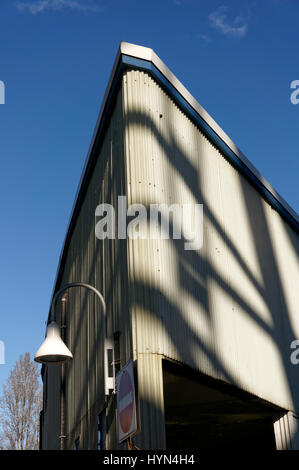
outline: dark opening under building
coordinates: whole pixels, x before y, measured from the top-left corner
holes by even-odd
[[[96,287],[104,296],[107,307],[107,336],[114,341],[114,365],[118,371],[130,360],[134,361],[139,432],[132,439],[141,449],[262,447],[266,449],[298,448],[299,368],[291,359],[291,344],[299,335],[298,216],[260,174],[151,49],[122,42],[113,68],[79,187],[59,263],[54,293],[70,282],[84,282]],[[41,449],[71,449],[124,448],[118,441],[116,395],[105,396],[101,305],[92,293],[80,288],[70,290],[56,304],[58,324],[63,310],[66,319],[62,326],[66,343],[73,354],[73,360],[65,365],[43,366],[44,401],[41,416]],[[162,211],[158,218],[158,229],[168,219],[171,237],[119,236],[119,196],[126,196],[127,207],[148,209],[153,205],[203,205],[202,244],[199,249],[186,249],[187,238],[174,236],[178,221]],[[115,209],[115,236],[101,240],[96,236],[96,226],[101,219],[95,209],[105,202]]]

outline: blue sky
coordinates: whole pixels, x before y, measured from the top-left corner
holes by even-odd
[[[224,1],[168,0],[155,1],[121,0],[0,0],[0,78],[6,85],[6,103],[0,106],[0,202],[1,216],[0,249],[1,264],[0,277],[1,306],[0,338],[6,345],[6,365],[0,365],[0,388],[20,354],[28,351],[33,355],[44,336],[45,326],[58,260],[80,176],[114,58],[121,40],[152,47],[162,59],[275,188],[297,212],[299,208],[298,187],[299,162],[298,151],[299,105],[290,104],[290,82],[299,78],[298,60],[299,4],[297,0]]]

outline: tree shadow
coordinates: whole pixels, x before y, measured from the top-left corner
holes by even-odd
[[[243,176],[238,175],[238,181],[243,197],[247,220],[258,261],[261,277],[253,273],[241,252],[241,245],[234,242],[227,227],[212,208],[209,198],[202,190],[202,176],[185,149],[179,144],[175,127],[172,121],[172,105],[160,110],[169,119],[166,139],[149,113],[145,113],[131,107],[126,117],[128,126],[132,126],[155,140],[164,158],[168,160],[170,166],[180,177],[192,193],[196,202],[203,204],[205,223],[209,222],[238,266],[252,287],[263,301],[271,317],[271,321],[265,320],[225,277],[220,273],[211,262],[199,252],[184,251],[184,240],[170,240],[177,257],[177,269],[180,288],[188,292],[199,305],[209,306],[209,293],[206,287],[210,279],[232,300],[232,304],[237,305],[260,329],[276,347],[285,380],[285,384],[291,397],[293,410],[298,409],[298,388],[296,384],[298,373],[290,361],[290,343],[296,336],[290,320],[290,316],[282,282],[276,260],[276,254],[273,247],[273,240],[265,212],[266,203],[258,193]],[[136,278],[130,287],[135,290],[135,298],[139,306],[145,306],[161,323],[161,311],[173,312],[176,319],[174,324],[163,320],[161,326],[166,330],[169,338],[175,342],[176,334],[175,328],[187,330],[187,336],[191,340],[178,348],[181,355],[187,350],[190,357],[199,347],[225,380],[240,386],[239,382],[225,366],[220,355],[216,355],[186,323],[182,310],[157,288],[140,282]],[[295,253],[298,253],[298,245],[294,244],[295,231],[289,226],[287,232]],[[174,179],[169,172],[168,179],[168,187],[172,189],[173,199],[175,200],[177,190]],[[197,141],[198,158],[202,157],[204,150]],[[211,331],[214,327],[212,318],[206,310],[205,315],[209,317]],[[187,137],[197,139],[194,135],[199,130],[193,130],[193,135]],[[142,199],[139,203],[147,204]],[[225,157],[219,153],[220,159]]]

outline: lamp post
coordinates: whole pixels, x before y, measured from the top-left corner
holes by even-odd
[[[56,321],[55,307],[57,300],[61,294],[70,288],[79,287],[83,287],[88,289],[95,293],[99,299],[102,307],[102,328],[104,359],[105,395],[109,395],[109,390],[114,390],[114,365],[112,375],[109,376],[108,357],[109,351],[112,360],[112,364],[114,364],[113,340],[106,338],[106,303],[101,293],[94,287],[88,284],[81,282],[72,282],[61,287],[55,294],[52,300],[51,306],[51,310],[46,332],[46,338],[36,353],[34,359],[35,361],[46,365],[57,364],[63,364],[73,359],[73,355],[61,338],[59,326]],[[64,416],[61,416],[61,424],[64,423]],[[65,437],[62,432],[61,439]],[[61,449],[63,448],[62,441],[61,442]]]
[[[58,297],[69,288],[80,287],[86,288],[94,292],[100,300],[102,307],[103,338],[106,339],[106,306],[105,301],[101,293],[94,287],[88,284],[80,282],[74,282],[65,285],[57,291],[52,300],[50,317],[48,322],[46,334],[46,338],[35,355],[34,360],[37,362],[45,364],[58,364],[72,360],[73,356],[71,352],[62,340],[60,336],[59,328],[56,321],[55,307]]]

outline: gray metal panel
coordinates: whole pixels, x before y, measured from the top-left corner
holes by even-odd
[[[136,69],[125,73],[123,88],[128,195],[128,203],[142,203],[148,207],[152,203],[204,203],[204,244],[202,249],[196,252],[185,251],[181,240],[129,240],[129,273],[132,290],[133,345],[135,357],[142,353],[160,354],[193,367],[213,377],[222,379],[286,409],[299,409],[297,371],[290,363],[290,342],[299,335],[297,311],[299,300],[299,280],[298,257],[299,252],[298,235],[206,138],[149,75]]]
[[[45,387],[43,408],[44,412],[42,440],[42,449],[55,450],[59,450],[59,442],[57,438],[59,434],[59,423],[60,409],[59,405],[60,401],[58,383],[60,383],[60,366],[52,366],[45,371],[44,378],[44,387]],[[51,429],[51,433],[47,431]]]

